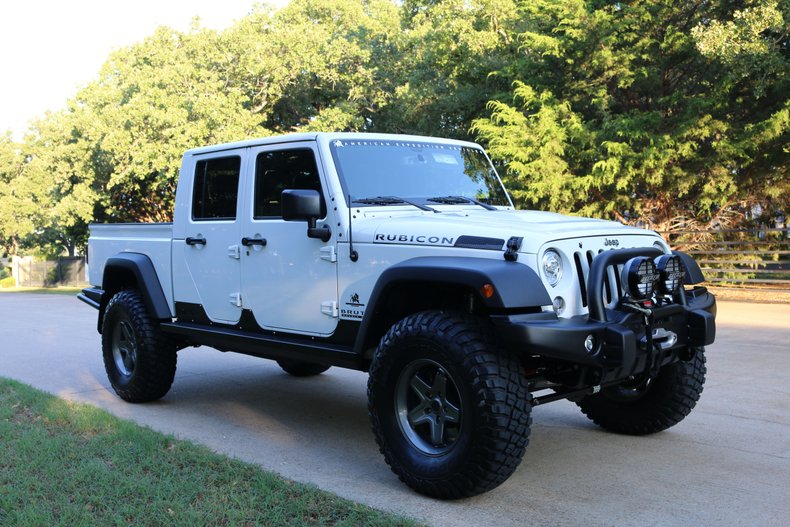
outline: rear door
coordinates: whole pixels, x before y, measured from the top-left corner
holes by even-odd
[[[239,241],[241,232],[240,209],[239,205],[243,187],[242,175],[246,151],[240,150],[232,153],[224,152],[200,156],[196,159],[190,192],[191,200],[190,212],[185,219],[185,239],[174,241],[174,259],[173,277],[176,300],[183,308],[193,310],[201,308],[212,322],[236,324],[241,318],[241,270]],[[177,256],[180,251],[183,257]]]

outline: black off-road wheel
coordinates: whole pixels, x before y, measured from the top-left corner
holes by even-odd
[[[278,360],[277,363],[283,371],[293,376],[300,377],[306,377],[318,375],[328,370],[330,366],[315,363],[291,360]]]
[[[491,329],[483,319],[444,311],[427,311],[412,315],[395,324],[380,341],[371,366],[368,386],[369,412],[373,430],[381,452],[395,474],[417,492],[436,498],[455,499],[476,495],[494,488],[506,480],[518,467],[528,443],[531,420],[531,396],[518,359],[499,347]]]
[[[670,364],[662,368],[656,377],[639,376],[624,384],[603,389],[597,394],[585,397],[576,403],[584,414],[601,427],[614,432],[631,435],[646,435],[666,430],[683,420],[695,406],[703,390],[706,371],[704,349],[698,348],[690,361],[682,361]]]
[[[177,348],[160,330],[157,323],[150,317],[140,292],[132,290],[124,290],[114,295],[107,306],[102,327],[102,342],[104,365],[111,384],[118,396],[129,402],[138,403],[156,400],[164,396],[170,389],[176,372]]]

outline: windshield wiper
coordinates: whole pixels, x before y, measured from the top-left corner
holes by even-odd
[[[499,210],[493,206],[479,201],[473,198],[462,196],[445,196],[443,197],[438,197],[428,198],[427,202],[428,201],[444,204],[455,204],[472,203],[480,206],[490,211]]]
[[[356,203],[374,205],[389,205],[406,203],[422,210],[437,213],[442,212],[425,205],[422,205],[406,199],[394,196],[380,196],[374,197],[353,199],[351,203]]]

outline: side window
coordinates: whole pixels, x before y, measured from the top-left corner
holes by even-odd
[[[321,195],[321,187],[314,152],[310,149],[292,149],[290,150],[280,150],[260,153],[257,158],[256,165],[254,207],[253,218],[258,219],[281,218],[281,194],[284,189],[308,189],[317,190]],[[326,216],[326,208],[322,194],[321,201],[322,218]]]
[[[217,158],[198,161],[195,172],[193,189],[192,208],[192,220],[234,220],[236,217],[241,158],[237,156]]]

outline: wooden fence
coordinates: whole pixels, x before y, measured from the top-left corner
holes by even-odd
[[[766,287],[786,290],[790,290],[790,230],[786,228],[764,228],[751,230],[739,229],[729,229],[702,231],[674,231],[661,233],[673,248],[691,254],[699,264],[709,284]]]

